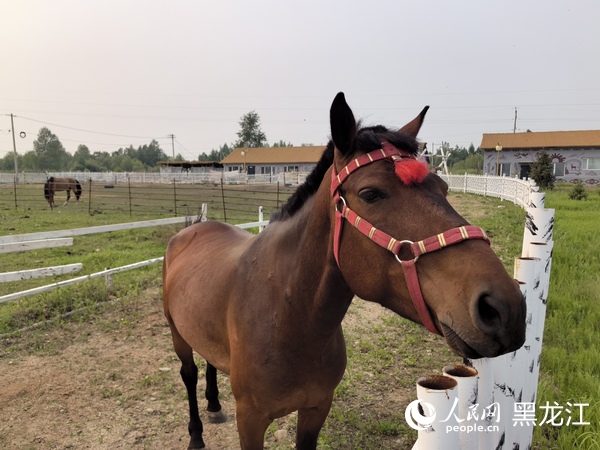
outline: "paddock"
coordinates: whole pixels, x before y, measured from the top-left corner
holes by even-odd
[[[3,448],[43,447],[50,448],[81,447],[84,443],[92,448],[130,448],[144,445],[148,448],[184,447],[187,440],[185,412],[179,377],[160,309],[158,286],[153,286],[135,298],[114,299],[112,304],[92,308],[75,315],[72,320],[2,339],[5,348],[0,355],[0,394],[4,417],[12,417],[0,427],[0,442]],[[432,336],[379,308],[367,308],[367,303],[355,301],[344,325],[348,338],[350,362],[346,376],[336,393],[336,402],[321,439],[322,448],[348,448],[359,445],[363,448],[411,448],[418,434],[406,426],[403,409],[416,397],[414,383],[419,376],[439,369],[450,362],[460,362]],[[484,199],[484,208],[477,198],[459,196],[458,202],[469,201],[454,207],[468,209],[467,217],[475,223],[512,207],[506,202]],[[295,418],[291,417],[270,429],[266,439],[270,448],[290,448]],[[219,426],[207,425],[207,431],[218,448],[236,448],[237,437],[235,421]],[[508,236],[486,224],[495,234],[493,241],[505,248],[510,241],[522,241],[522,227]],[[233,411],[232,399],[224,381],[222,385],[225,411]],[[499,248],[503,260],[511,264],[515,250]],[[39,429],[32,435],[30,416]],[[55,427],[56,417],[61,417],[62,428]],[[76,388],[82,386],[84,395],[76,394]]]

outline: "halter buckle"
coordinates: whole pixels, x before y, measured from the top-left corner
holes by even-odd
[[[398,242],[401,246],[400,250],[405,243],[409,246],[409,250],[413,253],[412,251],[412,247],[411,247],[414,243],[413,241],[407,240],[402,240]],[[395,254],[395,258],[396,258],[398,262],[402,264],[403,261],[410,261],[410,259],[404,260],[400,258],[399,254]],[[420,255],[417,255],[412,259],[413,263],[416,263]]]

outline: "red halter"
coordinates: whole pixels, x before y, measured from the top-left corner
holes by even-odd
[[[410,296],[422,322],[428,331],[436,334],[440,334],[434,323],[431,313],[424,300],[419,282],[415,264],[421,255],[470,239],[481,239],[490,244],[489,238],[481,228],[469,225],[451,229],[445,232],[417,242],[406,240],[398,240],[376,228],[349,208],[340,193],[341,185],[351,173],[363,166],[382,159],[391,159],[400,165],[403,158],[415,158],[411,155],[398,149],[384,141],[382,148],[360,156],[344,167],[338,176],[334,165],[332,171],[331,192],[335,206],[334,243],[334,256],[339,267],[339,253],[342,225],[342,219],[345,219],[359,231],[377,244],[393,253],[402,266]],[[403,245],[407,245],[414,258],[409,260],[401,260],[399,254]]]

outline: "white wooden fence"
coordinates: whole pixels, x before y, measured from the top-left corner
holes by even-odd
[[[5,236],[0,236],[0,253],[3,248],[11,248],[10,246],[21,245],[23,246],[10,251],[17,251],[30,249],[27,243],[47,240],[51,241],[57,237],[74,236],[129,229],[169,224],[182,223],[190,218],[184,217],[176,217],[149,221],[100,226],[66,230]],[[69,285],[78,283],[101,277],[105,277],[109,283],[111,274],[134,269],[163,261],[163,256],[152,259],[98,272],[67,280],[27,290],[0,296],[0,303],[52,290]],[[22,280],[37,277],[53,275],[75,271],[81,269],[81,263],[71,265],[59,266],[0,274],[0,282]],[[262,206],[259,210],[259,221],[236,225],[238,227],[243,229],[264,227],[269,222],[263,220]],[[207,207],[203,203],[202,210],[202,219],[206,220]]]
[[[443,377],[437,374],[421,378],[417,381],[417,399],[423,413],[415,408],[407,408],[406,417],[412,419],[419,429],[418,439],[412,450],[475,450],[480,449],[507,450],[531,448],[543,334],[550,276],[553,242],[554,210],[544,208],[545,194],[538,192],[534,183],[510,178],[453,175],[444,177],[452,190],[493,196],[512,201],[526,209],[526,215],[521,256],[515,259],[514,277],[519,283],[527,304],[526,331],[526,342],[518,351],[495,358],[486,358],[465,362],[467,366],[455,366],[452,383],[440,381]],[[450,376],[445,367],[443,375]]]
[[[284,172],[276,174],[266,174],[250,175],[236,171],[228,172],[217,170],[213,170],[199,173],[185,172],[164,173],[152,172],[64,172],[38,173],[20,173],[18,179],[19,184],[36,184],[45,183],[48,176],[74,178],[84,183],[91,179],[94,183],[116,184],[139,183],[183,183],[206,184],[251,184],[278,184],[297,185],[304,182],[308,174],[307,172]],[[15,175],[8,173],[0,173],[0,184],[13,184],[15,180]]]

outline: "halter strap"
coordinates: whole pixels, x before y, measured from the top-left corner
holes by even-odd
[[[359,231],[380,246],[394,254],[397,260],[401,263],[411,298],[421,321],[428,331],[436,334],[440,334],[435,325],[430,311],[423,297],[416,269],[416,262],[421,255],[434,251],[471,239],[481,239],[490,244],[490,240],[483,229],[471,225],[458,227],[417,242],[396,239],[375,227],[369,222],[361,217],[348,207],[340,192],[341,185],[352,172],[369,163],[388,158],[395,160],[403,158],[415,158],[411,155],[400,151],[385,141],[382,148],[360,156],[346,165],[338,175],[333,165],[331,191],[335,206],[334,241],[334,256],[339,268],[339,251],[343,218]],[[402,260],[399,255],[401,250],[406,244],[414,258],[407,260]]]

